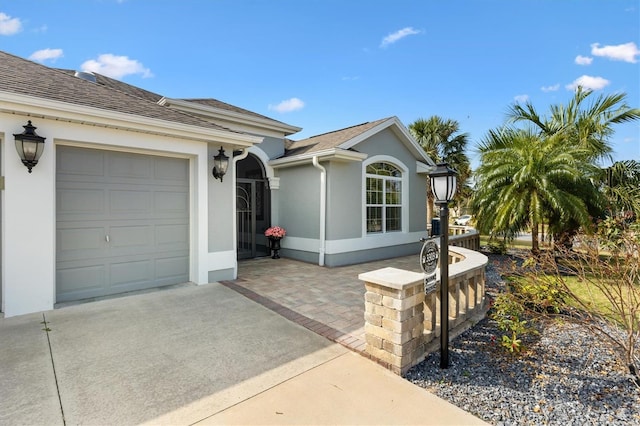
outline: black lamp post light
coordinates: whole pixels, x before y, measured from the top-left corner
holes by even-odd
[[[214,178],[219,179],[222,183],[223,177],[226,173],[228,168],[229,162],[229,157],[225,155],[224,150],[221,146],[218,154],[214,156],[214,166],[212,170],[212,174]]]
[[[447,163],[440,163],[430,175],[431,188],[435,198],[435,202],[440,208],[440,230],[441,234],[440,249],[440,322],[441,327],[440,342],[441,351],[440,356],[440,368],[449,368],[449,353],[448,349],[449,341],[449,303],[448,286],[449,282],[448,259],[448,221],[449,213],[448,204],[453,198],[456,192],[457,178],[457,172],[449,167]]]
[[[44,150],[44,142],[46,138],[35,134],[36,127],[32,125],[30,119],[27,124],[23,126],[24,130],[21,134],[14,134],[15,142],[15,146],[22,163],[28,168],[28,172],[32,174],[32,169],[38,162]]]

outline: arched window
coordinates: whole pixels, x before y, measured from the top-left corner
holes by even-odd
[[[394,165],[386,162],[376,162],[366,166],[366,193],[365,197],[366,209],[366,233],[382,233],[398,231],[402,231],[402,170]]]

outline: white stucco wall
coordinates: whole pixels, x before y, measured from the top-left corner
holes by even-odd
[[[224,246],[225,253],[221,256],[209,252],[209,234],[208,187],[211,180],[208,156],[208,144],[204,142],[60,121],[35,117],[31,118],[38,134],[46,138],[44,152],[38,164],[30,175],[19,159],[14,146],[14,133],[21,133],[29,117],[2,113],[0,117],[0,139],[1,172],[5,179],[5,189],[0,192],[1,201],[2,245],[1,249],[2,291],[2,310],[6,317],[52,309],[55,303],[56,212],[56,185],[55,178],[56,162],[55,147],[62,144],[185,158],[190,159],[190,280],[198,284],[208,283],[208,272],[214,268],[227,269],[235,267],[235,256],[230,256],[228,252],[236,252]],[[228,199],[218,199],[223,205],[233,206],[230,188],[232,183],[225,181],[224,188],[217,196],[228,194]],[[230,232],[232,225],[223,219],[221,223]],[[210,141],[219,147],[221,142]]]

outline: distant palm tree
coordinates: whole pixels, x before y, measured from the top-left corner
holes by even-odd
[[[539,252],[538,226],[548,217],[549,212],[555,212],[563,218],[571,218],[577,220],[580,225],[588,225],[590,221],[588,209],[581,198],[565,190],[566,185],[579,185],[583,175],[594,173],[591,164],[578,160],[583,153],[579,147],[566,147],[561,137],[549,137],[542,140],[538,133],[531,130],[507,128],[491,130],[479,146],[481,164],[476,172],[477,190],[474,195],[473,204],[479,232],[494,235],[515,235],[519,232],[530,229],[532,234],[532,252]]]
[[[463,190],[471,174],[470,162],[466,154],[468,139],[468,133],[459,133],[459,122],[449,119],[445,120],[435,114],[428,119],[418,119],[409,125],[410,132],[426,153],[435,163],[445,162],[458,172],[458,188],[456,197],[457,201],[463,200],[464,194],[469,192]],[[430,223],[433,213],[433,197],[431,190],[427,187],[427,223]]]
[[[625,160],[616,162],[611,166],[604,169],[601,175],[601,187],[608,201],[608,205],[611,216],[617,216],[631,213],[636,219],[640,219],[640,162],[635,160]]]

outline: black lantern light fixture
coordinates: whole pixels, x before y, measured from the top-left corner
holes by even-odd
[[[38,135],[35,132],[36,127],[32,125],[30,119],[27,124],[23,126],[24,130],[21,134],[14,134],[15,142],[15,146],[22,163],[28,168],[28,172],[31,173],[32,169],[36,165],[44,150],[44,142],[46,138]]]
[[[440,230],[441,234],[440,247],[440,320],[441,329],[440,340],[440,368],[448,368],[449,364],[449,353],[448,349],[449,341],[449,306],[448,283],[449,279],[448,264],[448,215],[449,217],[448,204],[455,196],[457,181],[457,172],[449,167],[447,163],[440,163],[430,175],[431,188],[435,198],[435,202],[440,208]]]
[[[225,155],[222,147],[221,147],[218,154],[214,156],[214,166],[212,172],[214,178],[219,179],[222,183],[223,177],[226,173],[228,168],[229,162],[229,157]]]

